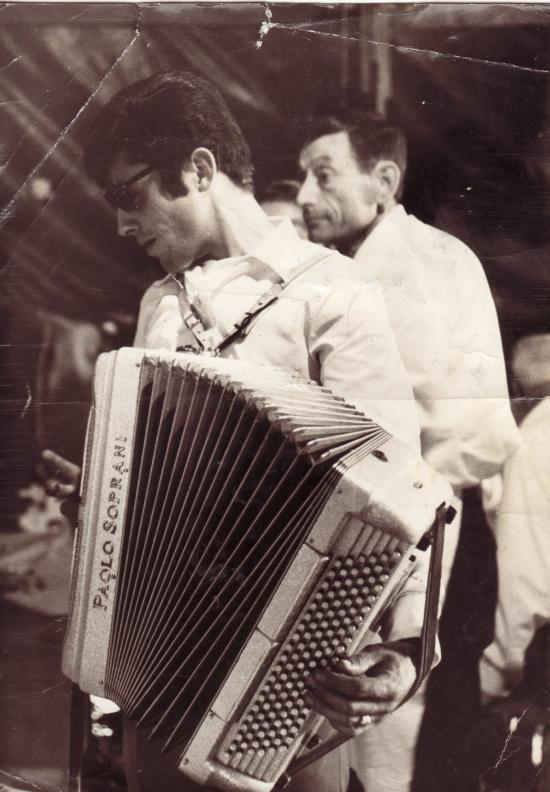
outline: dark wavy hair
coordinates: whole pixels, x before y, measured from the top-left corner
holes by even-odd
[[[361,111],[343,111],[319,117],[305,125],[304,146],[322,136],[345,131],[348,134],[351,146],[359,165],[365,172],[369,172],[380,160],[391,160],[397,164],[401,172],[400,184],[396,195],[397,199],[401,198],[404,186],[404,180],[407,164],[407,146],[405,137],[401,129],[375,114]]]
[[[103,188],[107,185],[109,172],[117,155],[123,152],[131,163],[141,163],[158,167],[163,187],[174,196],[186,193],[180,177],[182,167],[188,162],[195,147],[205,147],[214,153],[219,170],[225,174],[238,186],[251,189],[253,169],[249,148],[240,129],[220,93],[206,80],[192,73],[183,71],[169,71],[156,74],[132,84],[118,93],[101,109],[85,147],[84,164],[87,174]]]

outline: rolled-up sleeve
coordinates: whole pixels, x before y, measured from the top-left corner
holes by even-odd
[[[510,408],[505,366],[497,314],[490,290],[482,267],[477,258],[467,248],[460,246],[451,261],[449,282],[450,296],[449,310],[439,317],[434,307],[428,307],[432,328],[440,327],[440,333],[429,332],[429,323],[424,328],[425,346],[418,345],[415,353],[414,386],[418,385],[418,404],[422,429],[423,456],[431,465],[445,476],[457,491],[475,484],[499,472],[506,460],[520,444],[521,439]],[[447,320],[436,325],[436,318]],[[439,342],[433,339],[439,335]]]

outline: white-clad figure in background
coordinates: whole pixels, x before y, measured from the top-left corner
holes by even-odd
[[[480,261],[466,245],[454,237],[424,223],[406,212],[401,202],[407,159],[406,142],[402,131],[378,116],[361,113],[321,118],[311,124],[299,160],[304,176],[298,197],[311,240],[333,246],[356,262],[380,282],[401,355],[414,391],[421,430],[422,456],[454,486],[458,516],[447,531],[442,577],[442,595],[446,589],[458,541],[462,490],[496,474],[519,443],[519,432],[511,413],[500,332],[494,302]],[[414,753],[424,708],[422,687],[413,699],[383,721],[376,730],[350,743],[351,763],[367,792],[403,792],[409,789],[414,770]]]
[[[522,680],[526,652],[537,630],[550,621],[550,334],[539,334],[522,338],[513,349],[512,371],[522,395],[534,405],[520,424],[523,444],[506,462],[503,473],[502,496],[496,511],[494,530],[497,549],[498,593],[494,639],[483,655],[480,664],[480,677],[482,696],[486,702],[508,696]]]

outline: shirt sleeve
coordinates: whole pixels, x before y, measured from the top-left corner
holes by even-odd
[[[343,280],[337,289],[332,290],[316,309],[309,326],[308,350],[319,362],[321,383],[355,406],[411,447],[419,449],[420,429],[412,389],[397,347],[380,287],[375,282],[363,283]]]
[[[153,307],[152,302],[152,298],[150,290],[146,291],[141,300],[140,307],[138,315],[136,331],[133,343],[133,346],[139,348],[146,348],[146,338],[148,329],[151,319],[151,315]]]
[[[133,346],[140,348],[160,349],[173,351],[177,348],[179,335],[182,327],[182,321],[176,294],[168,293],[163,294],[159,288],[153,285],[145,293],[141,302],[136,331]]]
[[[474,485],[500,471],[505,461],[522,441],[511,411],[499,325],[494,303],[481,263],[470,250],[461,245],[455,252],[450,268],[453,274],[448,283],[450,304],[454,312],[442,329],[444,342],[440,356],[426,362],[431,370],[426,372],[430,384],[419,404],[422,428],[422,445],[425,459],[448,479],[457,490]]]
[[[481,262],[470,249],[456,238],[420,223],[410,216],[393,225],[381,226],[382,236],[374,231],[372,237],[359,252],[357,259],[363,269],[379,279],[402,357],[410,377],[417,402],[421,428],[421,445],[424,458],[459,491],[495,474],[518,445],[519,435],[510,408],[500,330],[494,302]]]
[[[485,651],[481,668],[482,686],[484,693],[491,696],[504,695],[521,681],[525,662],[525,653],[535,633],[541,626],[550,622],[550,600],[548,596],[548,573],[550,562],[550,399],[546,399],[527,416],[524,425],[525,444],[507,462],[504,469],[503,496],[498,509],[495,531],[499,585],[493,642]]]

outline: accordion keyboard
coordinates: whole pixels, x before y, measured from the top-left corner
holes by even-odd
[[[237,725],[231,729],[218,754],[218,758],[223,764],[259,779],[272,782],[311,714],[303,699],[309,675],[329,664],[332,658],[345,655],[353,650],[355,637],[384,590],[392,572],[403,557],[404,547],[399,547],[395,540],[388,540],[372,550],[365,548],[356,555],[335,557],[325,571],[283,648],[277,656],[267,676]]]

